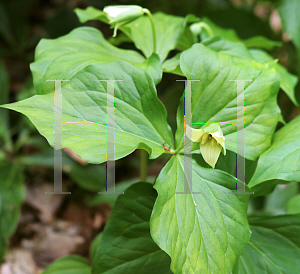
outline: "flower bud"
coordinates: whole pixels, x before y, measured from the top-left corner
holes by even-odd
[[[143,8],[139,6],[135,5],[117,5],[113,6],[106,6],[103,10],[104,13],[108,19],[110,24],[114,27],[114,31],[113,38],[114,36],[115,38],[117,29],[122,25],[130,22],[138,18],[144,14]]]

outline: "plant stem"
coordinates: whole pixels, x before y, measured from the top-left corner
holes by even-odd
[[[210,26],[207,24],[203,22],[200,22],[199,25],[200,27],[206,30],[210,38],[211,37],[214,35],[214,34]]]
[[[144,182],[146,181],[147,173],[147,169],[148,155],[147,151],[146,151],[142,149],[140,151],[140,181]]]
[[[144,10],[143,8],[144,13],[148,15],[151,23],[152,28],[153,42],[153,52],[156,53],[156,33],[155,26],[152,14],[151,13],[149,10],[144,8]]]
[[[210,26],[207,24],[203,22],[197,22],[199,23],[195,23],[190,26],[191,29],[195,36],[201,35],[199,34],[203,31],[201,30],[204,29],[207,31],[209,37],[212,37],[214,34]],[[201,37],[200,38],[201,40]]]

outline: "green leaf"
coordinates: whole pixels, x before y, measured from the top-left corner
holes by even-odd
[[[93,241],[90,246],[89,254],[92,261],[94,261],[95,256],[97,251],[97,249],[101,240],[102,240],[103,234],[102,232],[98,234],[93,240]],[[105,195],[108,196],[117,196],[115,195]]]
[[[252,59],[252,56],[249,51],[246,47],[242,42],[235,42],[228,40],[225,39],[218,35],[211,37],[209,37],[200,43],[211,49],[218,52],[240,57],[245,58]],[[166,60],[163,64],[163,71],[166,72],[176,74],[181,76],[185,76],[181,70],[180,65],[180,57],[181,53],[179,53],[172,58]]]
[[[249,183],[249,187],[252,187],[261,183],[262,182],[273,179],[279,179],[287,181],[300,181],[300,171],[299,167],[300,163],[300,116],[298,116],[275,133],[273,138],[272,145],[260,156],[256,170],[254,175]]]
[[[180,68],[180,57],[181,53],[178,53],[173,57],[169,59],[168,59],[163,63],[162,67],[164,72],[172,73],[177,75],[184,76]]]
[[[239,258],[234,269],[233,274],[247,274],[251,273],[260,274],[264,274],[268,273],[273,274],[292,274],[297,273],[300,268],[300,242],[299,238],[300,228],[300,215],[281,215],[283,216],[256,218],[249,218],[250,226],[252,234],[249,244],[245,248],[242,254]]]
[[[277,104],[277,95],[279,87],[279,77],[273,63],[263,64],[246,59],[215,52],[201,44],[195,44],[192,48],[185,51],[181,54],[180,61],[180,66],[187,79],[201,79],[201,81],[192,83],[192,104],[193,122],[201,123],[214,122],[236,122],[237,89],[235,82],[228,80],[247,79],[254,80],[245,82],[245,157],[253,161],[271,145],[271,140],[280,116],[280,110]],[[183,144],[184,128],[183,97],[177,113],[177,118],[178,126],[176,134],[176,144],[177,150],[182,152]],[[221,127],[225,137],[226,149],[236,152],[236,137],[237,139],[236,125],[223,125]],[[200,128],[200,124],[192,126],[194,128]],[[193,150],[198,149],[193,145]]]
[[[146,274],[151,273],[164,274],[171,273],[169,267],[170,263],[170,259],[153,241],[150,234],[149,221],[152,209],[157,195],[151,184],[147,183],[137,183],[126,190],[124,194],[119,196],[106,225],[94,259],[92,274],[118,274],[137,273]]]
[[[275,66],[280,76],[280,86],[282,90],[286,93],[293,103],[297,106],[299,106],[299,105],[295,97],[295,88],[297,84],[298,80],[298,77],[288,72],[286,68],[280,64],[277,63]],[[264,63],[273,61],[273,58],[267,53],[261,50],[253,49],[250,50],[252,57],[257,61]]]
[[[146,59],[143,63],[139,64],[135,64],[135,66],[142,68],[148,71],[151,75],[154,81],[155,85],[159,84],[162,78],[162,73],[163,73],[161,61],[158,55],[159,54],[153,53],[150,57]]]
[[[164,150],[163,145],[165,141],[169,147],[173,147],[172,131],[166,120],[167,113],[163,104],[157,97],[155,86],[149,73],[122,60],[114,63],[104,64],[94,64],[85,68],[73,76],[71,82],[64,82],[62,86],[62,122],[98,122],[94,124],[62,124],[62,147],[69,147],[80,157],[88,162],[98,164],[106,161],[107,128],[106,124],[107,118],[106,110],[107,106],[106,82],[99,82],[99,79],[123,79],[123,81],[115,83],[115,152],[114,159],[116,160],[126,156],[138,148],[147,150],[152,160],[163,153],[173,153]],[[54,106],[53,102],[54,92],[44,95],[38,95],[16,103],[2,106],[26,114],[42,135],[46,137],[50,145],[54,147]]]
[[[175,49],[176,46],[185,30],[186,25],[190,20],[189,14],[186,18],[165,14],[161,12],[158,12],[153,15],[153,18],[156,30],[157,48],[157,52],[163,62],[171,50]],[[148,57],[152,54],[153,50],[153,41],[150,22],[149,18],[145,16],[132,22],[120,27],[120,30],[126,34],[127,36],[131,38],[137,48],[141,50],[146,57]]]
[[[273,41],[263,36],[257,36],[244,40],[243,43],[249,48],[259,48],[267,50],[271,50],[275,47],[277,46],[279,47],[283,45],[283,43],[278,41]]]
[[[22,172],[21,168],[17,164],[13,164],[5,162],[0,162],[0,227],[0,261],[1,263],[6,250],[7,240],[14,232],[17,226],[20,214],[20,205],[25,199],[25,189],[23,183]]]
[[[34,84],[37,94],[46,94],[54,91],[54,86],[44,80],[48,79],[52,80],[57,79],[73,79],[74,75],[84,68],[92,64],[99,64],[112,62],[122,60],[124,60],[132,64],[141,64],[146,60],[140,54],[134,51],[121,49],[115,47],[105,40],[105,39],[100,31],[94,28],[88,27],[81,27],[75,29],[65,36],[54,39],[42,39],[36,48],[35,57],[35,62],[30,65],[33,76]]]
[[[218,35],[206,39],[200,44],[202,44],[217,52],[228,54],[234,56],[251,59],[252,57],[250,53],[246,47],[242,42],[234,41],[227,40]]]
[[[273,179],[275,180],[270,180],[264,183],[255,186],[251,188],[251,191],[253,191],[253,194],[249,197],[252,198],[259,196],[264,196],[269,194],[273,192],[276,186],[280,184],[284,184],[288,183],[288,182],[281,180]],[[248,185],[255,172],[257,166],[258,160],[254,161],[249,160],[245,158],[245,181],[247,185]],[[235,175],[236,173],[232,174]]]
[[[276,67],[281,79],[280,80],[280,85],[281,89],[285,92],[293,103],[297,106],[299,106],[299,104],[295,96],[295,88],[298,82],[298,77],[288,72],[288,70],[283,66],[279,64],[277,64]]]
[[[47,269],[42,273],[45,274],[91,274],[91,266],[88,261],[84,258],[80,256],[76,255],[70,255],[63,257],[56,260],[51,264],[47,267]]]
[[[287,214],[300,214],[300,194],[294,196],[288,201],[287,206]]]
[[[250,232],[246,216],[249,194],[229,194],[236,186],[236,178],[224,172],[217,170],[202,168],[194,161],[192,170],[193,186],[193,192],[201,192],[201,194],[176,194],[176,192],[182,192],[184,188],[184,160],[182,156],[173,156],[159,174],[154,187],[158,192],[158,197],[154,206],[150,222],[151,235],[154,240],[161,248],[169,254],[172,260],[171,269],[175,274],[180,273],[200,273],[204,274],[209,273],[231,273],[232,269],[237,258],[250,238]]]
[[[283,27],[285,31],[292,39],[298,49],[299,51],[300,49],[300,31],[299,33],[300,25],[299,15],[300,13],[300,2],[297,0],[280,0],[277,9],[279,13]]]
[[[86,10],[78,8],[74,9],[74,11],[76,14],[78,18],[81,23],[84,23],[90,20],[100,20],[106,22],[107,24],[109,20],[108,19],[104,12],[91,6],[90,6],[85,9]]]

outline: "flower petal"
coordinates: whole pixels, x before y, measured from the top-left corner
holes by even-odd
[[[200,150],[204,160],[212,167],[215,168],[215,165],[219,157],[222,147],[221,145],[216,143],[217,142],[213,142],[213,145],[211,145],[211,142],[207,142],[204,144],[200,144]]]
[[[204,133],[202,129],[194,129],[187,125],[186,126],[186,134],[189,139],[194,142],[200,142]]]

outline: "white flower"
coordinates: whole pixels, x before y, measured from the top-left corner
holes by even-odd
[[[194,142],[199,142],[200,148],[201,153],[204,159],[210,166],[214,168],[217,161],[219,157],[221,150],[225,156],[226,152],[225,143],[225,138],[221,129],[218,124],[212,124],[201,129],[194,129],[186,125],[186,134],[189,139]]]
[[[116,31],[120,26],[130,22],[138,18],[144,14],[144,11],[142,7],[135,5],[118,5],[114,6],[106,6],[103,10],[104,13],[108,19],[110,24],[114,27],[114,32],[113,37],[117,36],[116,35]]]

